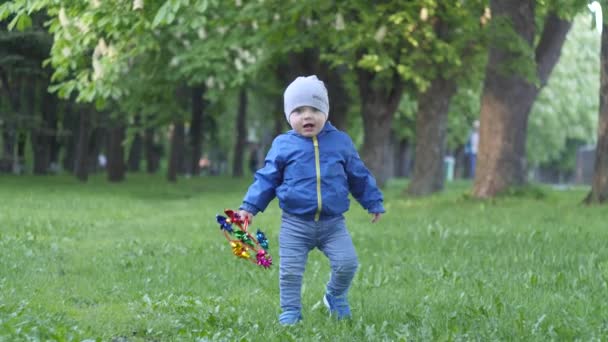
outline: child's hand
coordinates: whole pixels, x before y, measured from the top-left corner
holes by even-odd
[[[243,210],[239,210],[238,214],[243,220],[247,219],[250,225],[252,223],[253,219],[253,214],[250,213],[250,212]]]
[[[380,213],[374,213],[372,214],[372,218],[371,222],[374,223],[380,220],[382,214]]]

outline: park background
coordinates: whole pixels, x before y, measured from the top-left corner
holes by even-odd
[[[608,39],[599,2],[563,1],[385,1],[381,2],[273,1],[15,1],[0,1],[0,145],[0,226],[0,338],[8,340],[341,340],[602,339],[608,332],[603,299],[606,288],[608,254],[604,245],[606,208],[600,205],[608,196],[608,111],[605,106]],[[356,319],[344,325],[328,320],[319,303],[327,267],[321,255],[313,253],[304,283],[305,323],[291,330],[276,329],[278,301],[277,270],[257,270],[232,257],[214,221],[224,207],[236,207],[274,136],[288,129],[282,109],[282,91],[297,75],[317,74],[329,87],[330,121],[350,134],[385,193],[388,213],[379,225],[369,226],[369,218],[355,202],[347,217],[362,263],[351,295]],[[467,140],[476,119],[480,121],[480,140],[474,179],[467,167]],[[279,210],[275,202],[256,221],[277,244]]]

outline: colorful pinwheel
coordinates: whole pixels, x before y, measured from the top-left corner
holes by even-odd
[[[254,236],[247,231],[249,223],[248,218],[242,219],[237,212],[225,208],[224,212],[227,216],[216,215],[216,220],[219,225],[221,230],[231,246],[232,253],[237,257],[249,260],[258,265],[265,268],[269,268],[272,264],[272,258],[268,251],[269,248],[268,241],[264,233],[259,228]]]

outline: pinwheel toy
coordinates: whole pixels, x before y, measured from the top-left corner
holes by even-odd
[[[272,264],[272,257],[268,252],[269,246],[268,241],[264,233],[258,229],[254,236],[247,231],[249,224],[249,220],[241,218],[239,214],[229,209],[224,209],[226,216],[216,215],[217,222],[220,226],[221,230],[231,246],[232,252],[237,257],[249,260],[254,263],[264,268],[269,268]]]

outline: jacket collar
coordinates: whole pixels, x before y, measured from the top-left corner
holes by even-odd
[[[328,121],[327,120],[324,126],[317,136],[319,137],[324,135],[332,131],[337,131],[337,129]],[[294,130],[292,130],[294,129],[290,130],[285,134],[294,135],[299,137],[303,137]]]

